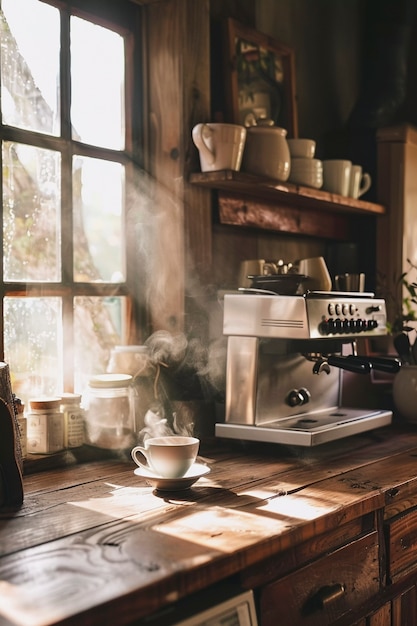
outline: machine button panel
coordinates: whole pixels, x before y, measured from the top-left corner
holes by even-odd
[[[308,302],[315,317],[316,331],[315,336],[340,336],[364,334],[386,334],[386,321],[385,304],[383,300],[377,299],[370,302],[369,298],[353,297],[351,301],[350,298],[330,299],[323,303],[321,309],[319,300],[314,303]],[[313,322],[313,317],[309,312],[310,321]]]

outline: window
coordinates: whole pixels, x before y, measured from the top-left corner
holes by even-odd
[[[90,375],[106,371],[110,350],[114,345],[128,342],[137,323],[133,290],[132,243],[127,226],[127,190],[135,159],[140,129],[132,117],[132,108],[139,119],[139,108],[135,105],[138,71],[139,8],[123,0],[94,2],[95,13],[87,11],[92,0],[55,1],[51,0],[1,0],[1,111],[3,228],[1,264],[1,311],[3,358],[9,364],[14,392],[25,401],[32,395],[55,395],[65,391],[82,391]]]

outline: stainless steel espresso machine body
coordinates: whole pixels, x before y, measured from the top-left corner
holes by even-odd
[[[225,423],[216,423],[216,436],[227,438],[305,446],[312,446],[387,425],[392,421],[392,411],[359,409],[341,406],[342,369],[364,374],[369,373],[372,367],[389,372],[396,372],[401,364],[394,359],[360,357],[355,354],[355,342],[358,336],[374,337],[387,334],[385,300],[375,298],[372,293],[334,292],[309,292],[303,295],[287,296],[253,293],[226,294],[224,298],[223,332],[228,336],[226,386],[226,406]],[[342,356],[342,348],[347,342],[353,345],[352,355]]]

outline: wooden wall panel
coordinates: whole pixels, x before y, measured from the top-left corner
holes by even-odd
[[[153,330],[166,329],[173,332],[178,332],[184,329],[184,301],[188,272],[194,271],[194,267],[205,266],[210,262],[211,246],[211,227],[210,194],[200,190],[188,187],[186,179],[194,157],[191,139],[191,128],[198,121],[207,119],[209,98],[209,0],[165,0],[146,7],[146,27],[148,35],[148,83],[150,130],[150,169],[153,185],[152,263],[149,269],[149,285],[148,302]]]

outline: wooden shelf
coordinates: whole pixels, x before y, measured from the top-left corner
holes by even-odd
[[[197,185],[210,188],[234,193],[238,193],[276,202],[278,204],[294,205],[300,208],[313,206],[317,209],[350,213],[356,213],[382,215],[387,211],[383,205],[342,196],[318,189],[300,186],[289,183],[282,183],[271,179],[240,172],[228,170],[217,171],[191,174],[190,182]]]
[[[353,199],[313,188],[300,186],[289,183],[283,183],[267,178],[229,170],[191,174],[190,183],[218,191],[218,201],[219,219],[221,224],[250,227],[283,232],[343,240],[350,236],[351,224],[349,218],[353,216],[376,216],[385,214],[385,207],[379,204]]]
[[[283,183],[267,178],[230,170],[217,171],[191,174],[190,182],[197,185],[214,189],[256,197],[260,200],[274,201],[278,204],[294,205],[299,208],[312,206],[317,209],[350,213],[356,213],[380,215],[385,214],[386,210],[383,205],[342,196],[318,189],[296,185],[289,183]]]

